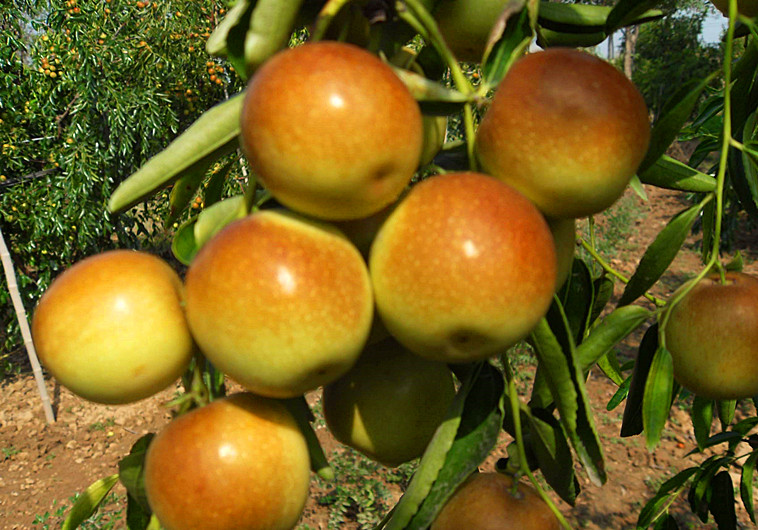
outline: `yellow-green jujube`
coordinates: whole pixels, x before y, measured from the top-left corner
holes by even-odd
[[[675,378],[685,387],[700,396],[713,399],[728,400],[747,398],[758,395],[758,279],[748,274],[727,271],[724,284],[718,274],[704,278],[675,305],[669,311],[665,332],[666,346],[672,357]],[[692,282],[683,284],[672,296],[671,300],[676,299]]]
[[[556,218],[580,218],[597,213],[611,206],[623,193],[644,157],[649,143],[650,131],[647,107],[637,88],[615,67],[601,59],[581,51],[565,48],[551,48],[545,51],[529,54],[516,61],[500,84],[477,132],[476,149],[483,171],[513,186],[534,202],[546,216]]]
[[[373,315],[373,301],[370,282],[365,262],[356,248],[334,227],[283,211],[264,210],[230,224],[212,238],[200,251],[189,268],[186,279],[187,315],[193,335],[202,351],[215,366],[252,392],[271,397],[293,397],[332,381],[347,371],[357,359],[368,337]]]
[[[391,339],[367,347],[354,367],[338,380],[324,387],[322,401],[324,417],[331,432],[341,442],[388,466],[395,466],[421,456],[437,428],[444,418],[455,394],[455,388],[452,374],[445,364],[428,360],[412,354],[395,341]]]
[[[295,526],[303,510],[309,492],[310,464],[307,444],[294,419],[284,405],[278,401],[249,394],[235,394],[175,418],[150,441],[144,465],[144,482],[148,503],[163,527],[169,530],[182,530],[198,528],[209,530],[289,530]]]
[[[91,256],[75,264],[57,277],[39,301],[33,317],[32,332],[37,352],[43,365],[61,384],[79,396],[94,402],[110,404],[130,403],[153,395],[177,380],[187,368],[195,349],[183,309],[184,291],[180,277],[167,263],[155,256],[138,251],[118,250]]]

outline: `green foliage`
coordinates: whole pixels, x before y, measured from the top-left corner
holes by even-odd
[[[244,85],[231,68],[205,54],[203,44],[225,7],[219,0],[151,2],[124,0],[79,3],[75,0],[34,0],[4,9],[0,23],[0,121],[0,222],[14,261],[27,310],[34,304],[56,274],[80,258],[110,248],[147,248],[157,252],[168,252],[160,221],[166,214],[165,194],[125,214],[109,216],[105,205],[114,188],[213,104],[239,91]],[[5,282],[0,282],[0,318],[5,328],[0,334],[8,352],[20,343]]]

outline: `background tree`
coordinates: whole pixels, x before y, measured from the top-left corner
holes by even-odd
[[[106,215],[106,201],[115,186],[196,119],[204,110],[243,87],[235,72],[207,56],[203,44],[224,10],[222,2],[207,0],[198,2],[115,0],[80,3],[76,0],[29,0],[2,7],[0,28],[0,221],[19,272],[19,282],[28,306],[35,302],[58,272],[80,258],[106,248],[154,246],[167,250],[165,237],[156,225],[167,212],[165,202],[152,202],[121,216]],[[0,283],[0,316],[4,329],[0,336],[5,356],[19,344],[6,286]]]

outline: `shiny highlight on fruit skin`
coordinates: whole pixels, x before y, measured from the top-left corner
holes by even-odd
[[[587,53],[567,48],[551,48],[545,51],[529,54],[516,61],[499,86],[477,132],[476,147],[483,171],[512,185],[533,201],[546,216],[558,218],[582,218],[599,212],[611,206],[623,193],[645,155],[650,140],[650,128],[647,108],[639,91],[623,74],[610,64]]]
[[[705,398],[724,400],[749,398],[758,395],[758,278],[743,273],[726,272],[726,283],[722,284],[719,276],[715,275],[704,278],[677,304],[670,310],[665,332],[666,346],[672,357],[675,377],[679,383],[696,394]],[[671,299],[675,299],[691,282],[687,282],[676,291]]]
[[[157,434],[148,447],[144,468],[146,496],[152,510],[166,530],[183,530],[199,528],[206,530],[253,530],[292,529],[298,521],[308,496],[310,473],[310,465],[307,444],[294,419],[284,405],[278,401],[249,394],[235,394],[175,418]]]
[[[380,230],[371,248],[369,265],[378,312],[391,335],[413,352],[433,360],[456,363],[480,360],[501,352],[525,337],[545,314],[551,302],[556,282],[556,255],[552,236],[545,220],[533,204],[511,187],[489,176],[468,172],[434,176],[416,185],[391,214]]]
[[[59,275],[39,301],[33,317],[32,332],[37,352],[43,365],[61,384],[76,394],[90,401],[107,404],[126,404],[146,398],[162,390],[178,379],[187,368],[195,349],[183,309],[184,289],[178,274],[160,258],[146,253],[126,250],[118,250],[101,253],[81,260]]]
[[[282,51],[266,62],[251,79],[247,88],[241,118],[241,145],[254,171],[273,196],[288,208],[319,218],[333,220],[355,219],[371,215],[394,201],[409,182],[418,166],[422,150],[423,130],[420,109],[408,90],[388,65],[363,49],[344,43],[321,41]]]
[[[322,403],[324,417],[330,430],[337,440],[388,466],[394,467],[421,456],[440,423],[444,420],[447,410],[455,395],[455,387],[452,374],[445,364],[424,359],[409,352],[394,340],[390,339],[366,348],[354,367],[340,379],[324,387]]]
[[[347,371],[358,358],[370,331],[373,314],[373,301],[370,282],[365,263],[357,249],[335,228],[283,211],[266,210],[257,212],[226,227],[204,246],[191,264],[186,277],[187,315],[192,332],[201,350],[214,365],[251,391],[270,397],[294,397],[334,380]]]
[[[512,529],[517,530],[560,530],[562,526],[550,508],[534,489],[525,483],[519,482],[514,489],[513,477],[493,472],[473,474],[460,486],[444,506],[431,526],[429,530],[459,530],[463,529],[490,530]]]

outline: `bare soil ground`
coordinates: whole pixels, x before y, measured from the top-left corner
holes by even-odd
[[[48,378],[47,385],[57,411],[57,422],[46,425],[35,383],[30,372],[25,371],[18,376],[6,377],[0,384],[0,529],[58,528],[72,496],[96,479],[117,472],[117,463],[141,435],[159,429],[169,421],[170,413],[161,405],[173,396],[175,388],[133,405],[116,407],[95,405],[78,398]],[[606,404],[617,388],[601,373],[592,372],[587,383],[606,457],[609,480],[603,488],[591,485],[580,469],[579,474],[582,491],[575,507],[557,502],[575,528],[616,530],[634,528],[639,510],[665,479],[677,471],[700,461],[703,456],[687,457],[687,453],[695,447],[691,424],[686,408],[675,405],[661,445],[652,453],[646,451],[642,437],[619,438],[623,405],[612,411],[606,411]],[[687,206],[682,194],[649,188],[647,203],[630,193],[599,222],[600,230],[621,230],[619,242],[606,256],[614,267],[628,276],[632,273],[643,251],[673,214]],[[369,501],[343,505],[339,520],[330,524],[329,513],[336,508],[334,499],[339,496],[339,477],[335,486],[314,481],[311,497],[299,529],[359,528],[363,509]],[[654,292],[664,298],[685,279],[693,275],[701,267],[697,250],[698,236],[692,236]],[[120,528],[125,526],[125,493],[119,484],[105,514],[89,528]],[[758,232],[743,229],[736,244],[744,256],[747,272],[758,273]],[[383,482],[387,497],[378,508],[389,505],[400,496],[405,481],[375,465],[375,474],[360,480]],[[344,470],[353,465],[352,455],[331,438],[324,427],[317,429],[328,455],[342,463]],[[683,500],[672,509],[682,528],[716,528],[694,518]],[[505,456],[506,438],[480,468],[490,470],[498,457]],[[632,358],[640,336],[638,332],[621,348],[620,355]],[[739,504],[740,525],[744,528],[753,528]],[[751,405],[738,413],[750,415],[756,413]],[[313,394],[310,401],[317,403],[319,394]],[[360,483],[350,488],[360,489]]]

